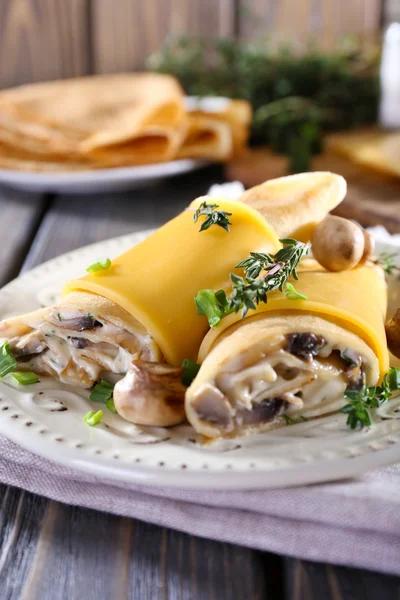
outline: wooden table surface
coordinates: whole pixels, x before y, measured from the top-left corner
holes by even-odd
[[[138,521],[63,504],[0,484],[0,600],[148,600],[234,600],[273,599],[336,600],[349,599],[376,600],[400,598],[400,579],[371,572],[303,561],[203,539]],[[216,168],[211,168],[127,193],[90,196],[35,195],[0,189],[0,237],[2,241],[0,260],[0,285],[4,284],[19,273],[55,256],[83,245],[133,231],[160,225],[177,213],[197,195],[204,194],[211,183],[222,180],[222,172]]]

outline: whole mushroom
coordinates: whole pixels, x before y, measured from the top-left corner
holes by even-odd
[[[353,221],[335,216],[326,216],[315,228],[312,239],[312,251],[315,258],[323,267],[331,271],[342,271],[351,269],[366,262],[372,255],[374,250],[374,243],[372,237]]]
[[[156,426],[171,426],[181,423],[185,418],[184,399],[186,388],[181,381],[182,369],[160,363],[137,360],[132,362],[127,373],[114,387],[114,403],[117,411],[125,420],[139,425]]]
[[[396,357],[400,359],[400,307],[393,317],[387,322],[386,327],[386,332],[388,347],[391,353]]]

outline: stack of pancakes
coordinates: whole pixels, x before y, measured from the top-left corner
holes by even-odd
[[[251,107],[246,101],[217,98],[186,98],[177,81],[169,75],[141,73],[95,76],[28,85],[0,92],[0,168],[5,169],[46,172],[69,171],[128,166],[163,162],[183,158],[198,158],[225,161],[243,152],[246,145],[251,117]]]

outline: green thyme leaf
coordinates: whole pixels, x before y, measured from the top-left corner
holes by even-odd
[[[39,382],[39,378],[37,374],[32,372],[24,372],[20,371],[22,372],[14,372],[12,373],[12,377],[21,385],[29,385],[34,384]]]
[[[5,341],[0,347],[0,378],[4,377],[4,376],[13,371],[17,368],[17,362],[13,356],[10,347],[9,342]]]
[[[101,271],[109,269],[111,265],[111,260],[107,258],[105,261],[101,262],[101,261],[94,263],[87,268],[86,271],[91,274]]]
[[[95,426],[99,424],[101,420],[103,415],[103,412],[104,411],[100,410],[95,413],[94,411],[91,411],[84,416],[83,420],[87,425],[91,426]]]
[[[228,232],[230,231],[229,226],[232,224],[228,217],[233,214],[222,210],[218,211],[217,208],[220,206],[217,204],[206,203],[204,200],[196,210],[193,217],[194,223],[196,223],[201,216],[204,216],[205,218],[200,227],[199,232],[204,231],[208,229],[213,225],[217,225],[224,229],[224,230]]]
[[[381,386],[365,386],[359,391],[345,391],[345,396],[350,402],[341,409],[342,413],[347,414],[347,424],[351,429],[362,428],[371,425],[372,421],[370,411],[377,408],[388,401],[400,388],[400,368],[395,368],[391,367],[384,377]]]
[[[400,266],[397,266],[396,262],[396,258],[399,258],[399,254],[395,252],[383,252],[377,257],[376,263],[381,265],[386,275],[392,275],[396,271],[400,271]]]
[[[308,298],[307,296],[296,291],[295,287],[290,282],[286,282],[286,288],[285,293],[286,297],[290,300],[307,300]]]
[[[186,386],[190,386],[192,382],[195,378],[200,368],[199,364],[189,359],[184,359],[182,363],[183,372],[181,378],[182,383]]]
[[[222,290],[215,293],[211,290],[201,290],[195,299],[199,314],[206,315],[209,321],[210,327],[216,327],[223,317],[234,312],[242,311],[242,317],[246,317],[247,311],[256,309],[258,303],[267,303],[269,292],[278,289],[282,291],[290,276],[298,280],[297,271],[298,263],[309,253],[310,245],[290,238],[280,240],[284,246],[274,255],[255,252],[251,252],[249,257],[236,264],[234,268],[243,268],[245,276],[243,277],[234,273],[229,274],[232,284],[232,292],[229,299]],[[292,286],[296,298],[289,299],[307,299],[302,295],[298,294]],[[266,273],[260,277],[262,272]]]

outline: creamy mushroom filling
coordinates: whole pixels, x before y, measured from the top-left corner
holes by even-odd
[[[60,309],[60,312],[52,311],[27,323],[31,329],[28,333],[8,339],[11,349],[21,370],[28,370],[53,376],[65,383],[77,384],[88,388],[105,373],[126,374],[132,361],[140,359],[154,361],[163,360],[159,349],[149,334],[138,324],[137,331],[133,332],[108,321],[104,317],[91,315],[77,309]]]
[[[360,389],[365,382],[362,357],[354,351],[331,344],[326,339],[311,333],[294,333],[284,336],[262,352],[257,352],[251,357],[244,355],[234,358],[222,365],[213,382],[202,385],[197,392],[193,402],[193,408],[200,419],[217,427],[226,433],[275,421],[283,414],[302,414],[306,412],[310,416],[316,416],[324,411],[329,413],[329,408],[338,404],[343,407],[343,394],[346,389]]]

